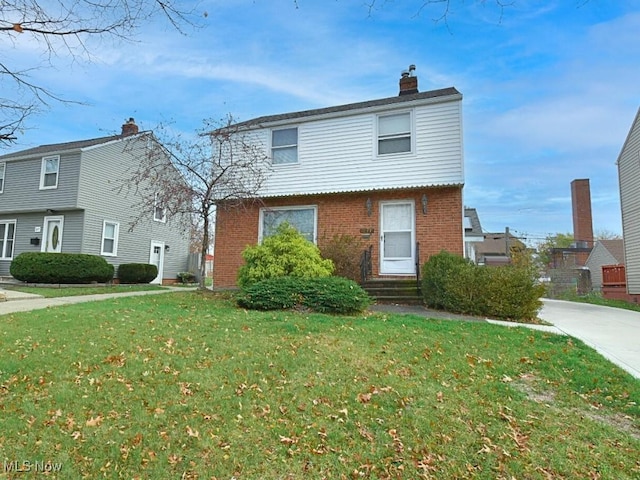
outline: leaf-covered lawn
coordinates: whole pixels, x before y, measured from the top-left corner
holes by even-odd
[[[574,339],[519,328],[509,329],[488,324],[430,320],[417,317],[378,314],[358,317],[336,317],[288,312],[265,313],[240,310],[225,300],[196,293],[175,293],[145,297],[131,297],[0,317],[0,449],[7,478],[19,478],[10,469],[24,465],[34,471],[35,462],[49,462],[50,478],[196,478],[205,479],[436,478],[529,479],[568,478],[632,479],[640,476],[640,383]]]

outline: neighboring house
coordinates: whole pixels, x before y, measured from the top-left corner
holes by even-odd
[[[516,237],[507,232],[500,232],[496,233],[485,233],[483,241],[475,245],[476,256],[475,260],[478,265],[496,266],[505,265],[511,263],[511,254],[515,251],[526,251],[526,245]]]
[[[462,96],[454,87],[418,93],[418,82],[412,69],[401,76],[399,96],[326,108],[262,117],[240,124],[263,145],[272,165],[272,171],[260,193],[261,201],[235,209],[218,208],[216,219],[214,285],[223,288],[236,286],[237,271],[243,262],[241,253],[248,245],[258,243],[285,220],[299,229],[306,238],[321,245],[338,233],[361,239],[362,250],[371,251],[371,277],[415,277],[417,265],[424,263],[430,255],[446,250],[462,255],[464,247],[462,188],[464,183],[462,124]]]
[[[99,255],[115,266],[125,263],[152,263],[158,266],[159,274],[153,283],[169,283],[175,281],[177,273],[185,270],[188,254],[188,239],[179,223],[167,218],[160,205],[130,232],[130,224],[141,212],[134,190],[121,188],[131,176],[148,142],[154,141],[151,133],[139,132],[132,118],[123,127],[120,135],[42,146],[0,156],[0,276],[9,276],[11,261],[22,252],[61,252]]]
[[[612,240],[597,240],[587,260],[585,266],[589,269],[592,287],[593,291],[600,291],[602,287],[602,266],[607,265],[622,265],[625,263],[624,254],[624,244],[622,239],[616,239]]]
[[[627,284],[627,293],[636,301],[640,301],[640,108],[634,120],[617,161],[619,177],[623,234],[624,241]]]
[[[465,257],[471,260],[475,263],[477,263],[477,258],[476,247],[479,242],[483,242],[485,238],[476,209],[465,207],[464,212],[464,233]]]

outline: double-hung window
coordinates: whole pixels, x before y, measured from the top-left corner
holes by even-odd
[[[398,113],[400,114],[384,115],[378,116],[378,155],[382,155],[411,152],[412,148],[412,129],[411,112]]]
[[[103,229],[101,247],[101,255],[106,256],[117,256],[117,251],[119,231],[119,223],[107,221],[105,220],[103,223]]]
[[[5,180],[6,163],[0,163],[0,193],[4,192],[3,191]]]
[[[273,130],[272,131],[271,146],[272,162],[274,165],[283,164],[292,164],[298,162],[298,131],[297,127]]]
[[[9,260],[13,258],[13,254],[15,235],[16,224],[16,220],[4,220],[0,222],[0,259]]]
[[[161,198],[157,192],[154,199],[153,216],[154,221],[165,223],[166,221],[166,211],[163,204]]]
[[[280,224],[286,222],[295,228],[308,240],[315,243],[317,238],[317,206],[297,206],[295,207],[277,207],[260,209],[260,229],[259,234],[260,242],[261,240],[274,234]]]
[[[47,157],[43,157],[42,161],[40,183],[40,189],[57,189],[58,183],[60,160],[60,156],[49,156]]]

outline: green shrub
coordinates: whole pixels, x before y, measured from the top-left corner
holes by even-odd
[[[347,234],[336,234],[328,241],[323,243],[320,247],[321,254],[324,258],[332,260],[335,267],[333,275],[342,277],[357,281],[360,279],[360,259],[362,254],[363,246],[361,239]]]
[[[115,268],[103,258],[99,256],[84,254],[37,252],[26,252],[17,256],[10,265],[10,274],[18,280],[33,283],[49,283],[72,284],[76,283],[109,282],[113,277]]]
[[[449,310],[453,307],[451,300],[452,296],[449,292],[455,283],[455,279],[465,267],[469,266],[470,262],[462,257],[442,250],[439,254],[431,256],[427,262],[423,265],[422,272],[422,293],[428,306],[438,309]]]
[[[238,283],[242,288],[259,281],[272,278],[290,276],[302,278],[322,277],[331,276],[334,267],[331,260],[323,259],[317,246],[303,237],[297,230],[286,223],[282,223],[276,230],[276,234],[263,240],[261,245],[250,246],[245,249],[242,254],[245,264],[240,267],[238,274]]]
[[[196,277],[194,273],[190,272],[178,272],[177,277],[178,281],[183,284],[195,283],[196,281]]]
[[[263,310],[275,310],[305,307],[317,312],[336,314],[346,314],[362,312],[371,304],[371,300],[367,293],[354,281],[340,277],[319,277],[315,278],[279,277],[256,282],[244,289],[238,298],[238,304],[245,308]]]
[[[118,268],[118,277],[121,284],[130,284],[149,283],[157,277],[158,273],[157,265],[142,263],[130,263],[128,264],[121,264]]]
[[[535,272],[531,268],[518,266],[490,267],[477,266],[463,258],[447,252],[442,252],[431,257],[424,265],[422,271],[422,292],[427,306],[452,312],[495,318],[517,320],[534,320],[542,304],[540,298],[544,293],[544,286],[537,284]]]

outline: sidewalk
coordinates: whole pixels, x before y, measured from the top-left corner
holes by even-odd
[[[156,290],[133,292],[116,293],[85,295],[51,298],[46,298],[38,295],[0,288],[0,297],[5,296],[7,301],[0,301],[0,315],[48,308],[58,306],[95,301],[107,300],[112,298],[159,294],[163,294],[175,291],[190,291],[190,288],[178,287],[166,287],[162,290]]]

